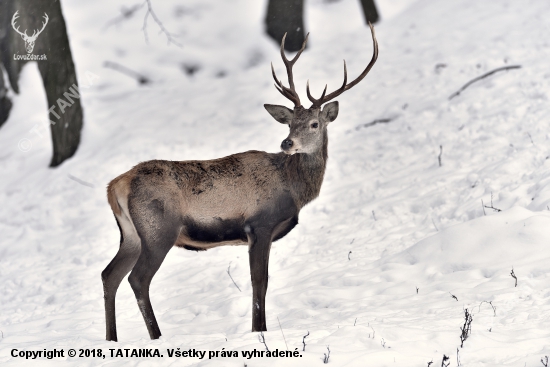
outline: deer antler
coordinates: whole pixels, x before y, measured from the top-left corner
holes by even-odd
[[[373,25],[369,22],[368,22],[371,32],[373,40],[373,54],[372,58],[370,62],[362,73],[354,80],[347,85],[347,67],[344,59],[344,79],[343,83],[341,87],[335,91],[325,96],[327,88],[326,84],[320,99],[316,99],[311,95],[309,87],[309,82],[308,80],[306,89],[308,98],[312,103],[312,107],[319,107],[323,104],[335,98],[341,94],[345,91],[350,89],[361,81],[369,72],[373,66],[377,59],[378,55],[378,44],[376,39],[375,32]]]
[[[12,22],[11,23],[13,28],[16,32],[22,36],[24,36],[28,37],[25,30],[25,33],[23,33],[20,31],[19,30],[19,26],[16,27],[16,19],[18,19],[19,18],[18,11],[16,11],[12,18]]]
[[[45,28],[48,23],[49,19],[48,15],[45,13],[43,17],[46,20],[43,23],[42,29],[39,31],[35,30],[30,38],[34,38],[38,37],[38,35],[42,33],[42,32]]]
[[[36,39],[38,36],[45,28],[48,23],[49,19],[48,15],[45,13],[43,17],[45,21],[43,24],[42,29],[38,31],[39,30],[35,30],[31,36],[28,36],[26,32],[27,30],[24,32],[19,31],[19,26],[16,27],[16,20],[19,18],[18,11],[16,11],[12,18],[12,22],[11,23],[13,28],[16,32],[22,36],[27,39]]]
[[[292,60],[287,60],[284,50],[284,46],[287,33],[285,33],[282,39],[280,50],[282,58],[287,70],[288,80],[290,88],[285,87],[280,80],[278,80],[273,67],[273,64],[271,63],[272,74],[274,79],[276,83],[275,86],[278,91],[284,96],[290,100],[295,104],[295,108],[301,106],[301,103],[298,95],[295,89],[293,78],[292,68],[295,63],[298,59],[305,48],[308,39],[309,33],[306,36],[301,48]]]

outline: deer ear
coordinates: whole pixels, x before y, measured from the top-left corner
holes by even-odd
[[[291,125],[290,124],[294,114],[293,110],[290,109],[284,106],[276,105],[264,104],[265,109],[269,112],[274,119],[283,124]]]
[[[338,115],[339,107],[338,101],[334,101],[329,103],[324,106],[321,112],[321,118],[328,123],[332,122],[336,119]]]

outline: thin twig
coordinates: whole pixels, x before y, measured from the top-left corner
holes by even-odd
[[[147,32],[147,21],[149,13],[153,19],[157,24],[161,30],[160,32],[165,34],[167,38],[167,44],[172,43],[181,48],[183,46],[173,39],[173,34],[166,30],[163,24],[158,18],[153,10],[152,5],[150,0],[145,0],[145,4],[147,5],[147,11],[145,15],[142,29],[144,33],[144,37],[147,44],[149,44],[149,40]]]
[[[472,314],[470,314],[468,309],[466,308],[464,311],[465,316],[465,320],[464,325],[460,328],[461,330],[460,341],[461,339],[461,346],[460,346],[462,349],[464,341],[468,338],[471,333],[471,324],[473,320],[473,318]]]
[[[433,219],[433,217],[431,217],[432,223],[436,230],[437,231],[439,231],[438,228],[435,223]]]
[[[492,303],[492,301],[482,301],[479,306],[478,308],[478,312],[480,312],[480,308],[483,303],[487,303],[490,304],[494,312],[494,317],[496,317],[496,308]]]
[[[330,355],[330,351],[329,346],[327,346],[328,354],[326,353],[324,353],[324,357],[323,361],[326,365],[328,363]]]
[[[227,272],[229,276],[233,282],[234,284],[240,292],[242,292],[241,290],[232,277],[230,273],[230,268],[231,262],[230,262],[228,267]]]
[[[129,8],[122,6],[120,10],[121,14],[117,17],[111,20],[106,23],[103,29],[106,30],[106,29],[127,19],[129,19],[139,10],[146,4],[144,3],[140,4],[138,4],[134,5]]]
[[[375,212],[376,211],[372,210],[372,213],[374,221],[377,221],[375,214]]]
[[[96,187],[92,184],[78,178],[70,174],[68,174],[68,178],[69,178],[74,181],[85,186],[92,188]]]
[[[105,61],[103,65],[105,67],[110,68],[137,80],[140,85],[143,85],[148,84],[152,81],[147,77],[118,63],[109,61]]]
[[[485,209],[484,202],[483,204],[483,199],[481,199],[482,207],[484,215],[485,217],[486,215],[486,213],[484,209]]]
[[[277,318],[280,328],[281,332],[283,336],[284,342],[285,340],[286,349],[288,352],[288,347],[285,336],[284,335],[281,324],[279,320],[278,315]]]
[[[474,83],[487,77],[498,72],[506,70],[517,69],[521,68],[521,65],[510,65],[512,66],[507,66],[498,68],[484,74],[473,79],[467,83],[461,88],[450,96],[449,99],[450,100],[457,96],[468,87]]]
[[[392,122],[393,118],[382,118],[380,119],[376,119],[371,122],[360,125],[359,125],[354,129],[356,130],[360,130],[361,128],[365,128],[373,126],[377,124],[386,123]]]
[[[457,347],[457,366],[461,366],[459,355],[459,350]]]
[[[454,298],[457,302],[458,300],[458,298],[456,296],[449,292],[449,293],[453,299]]]
[[[263,331],[259,333],[261,334],[259,335],[258,336],[259,342],[263,344],[264,344],[265,347],[267,352],[269,352],[269,349],[265,341],[265,337],[263,333]]]
[[[493,194],[491,191],[491,205],[489,206],[485,206],[485,208],[493,209],[493,210],[497,212],[501,212],[503,210],[494,207],[493,204]]]
[[[529,137],[532,144],[535,145],[535,144],[530,133],[528,131],[527,134]]]
[[[450,358],[444,354],[443,357],[441,365],[441,367],[448,367],[450,363],[451,362],[446,363],[444,363],[450,359]]]
[[[515,287],[517,287],[517,278],[514,272],[513,267],[510,274],[515,280]]]
[[[305,351],[306,344],[305,342],[305,338],[309,336],[310,332],[309,334],[309,331],[307,331],[307,334],[303,336],[303,351]]]
[[[348,256],[348,260],[352,260],[350,258],[350,256],[352,252],[353,251],[349,251]]]
[[[443,166],[442,165],[442,145],[440,145],[440,153],[438,157],[439,167]]]

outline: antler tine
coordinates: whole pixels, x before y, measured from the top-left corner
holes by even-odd
[[[290,100],[294,103],[296,107],[301,105],[299,98],[296,92],[290,89],[285,87],[282,83],[277,77],[274,70],[273,64],[271,62],[272,75],[274,79],[276,84],[275,85],[276,89],[286,98]]]
[[[48,23],[49,19],[48,15],[45,13],[43,17],[45,21],[44,23],[43,21],[43,25],[41,30],[39,31],[37,30],[34,32],[38,31],[37,36],[43,31]],[[33,35],[34,37],[34,34]]]
[[[273,77],[276,83],[277,90],[287,98],[292,101],[295,105],[295,107],[302,106],[298,95],[295,89],[295,85],[293,79],[293,75],[292,68],[294,64],[298,59],[305,48],[308,39],[309,33],[306,36],[301,48],[292,60],[288,60],[285,54],[284,50],[284,46],[286,38],[287,33],[285,33],[283,37],[281,42],[280,51],[282,59],[287,71],[288,80],[289,84],[289,88],[285,87],[282,83],[277,77],[274,70],[273,66],[271,63],[272,73]]]
[[[18,15],[18,11],[16,11],[12,18],[12,23],[11,21],[12,27],[17,33],[18,33],[23,36],[24,34],[26,37],[26,30],[25,33],[19,31],[19,26],[16,27],[16,21],[20,16]]]
[[[293,79],[292,67],[298,59],[304,50],[309,36],[309,32],[306,36],[303,42],[301,49],[297,53],[292,60],[288,60],[285,54],[284,50],[284,46],[287,34],[286,32],[282,39],[280,49],[281,56],[286,67],[288,76],[289,85],[291,90],[295,91],[295,87]]]
[[[316,99],[311,95],[309,85],[309,79],[306,84],[306,89],[307,95],[309,99],[313,104],[313,105],[317,106],[317,104],[320,100],[321,102],[325,96],[327,88],[328,85],[325,85],[325,87],[321,96],[319,99]]]
[[[348,84],[347,83],[347,67],[344,59],[344,81],[341,87],[335,91],[323,97],[318,100],[310,99],[313,103],[313,106],[319,107],[323,104],[333,99],[341,94],[345,91],[350,89],[361,81],[369,72],[375,63],[377,59],[378,55],[378,45],[373,25],[369,22],[368,22],[371,32],[373,40],[373,55],[370,62],[364,70],[358,77]]]

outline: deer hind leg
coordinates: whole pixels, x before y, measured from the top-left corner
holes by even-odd
[[[117,217],[117,222],[121,235],[121,241],[119,250],[113,259],[104,270],[101,275],[103,283],[104,291],[106,326],[106,340],[113,341],[117,341],[116,319],[115,306],[115,299],[117,290],[122,280],[130,271],[134,266],[140,253],[140,240],[128,219],[125,216],[119,220]]]
[[[255,231],[249,225],[246,229],[249,240],[249,259],[252,285],[253,289],[252,306],[252,331],[267,331],[266,327],[265,308],[265,299],[268,283],[268,267],[271,242],[271,233],[263,233],[263,231]]]
[[[135,265],[132,270],[128,279],[134,292],[139,307],[142,314],[151,339],[157,339],[162,336],[150,301],[149,290],[152,279],[160,267],[168,252],[174,245],[181,229],[181,224],[175,220],[171,220],[170,215],[164,212],[164,205],[157,200],[153,200],[148,206],[150,210],[142,217],[142,220],[136,219],[134,221],[139,235],[142,241],[141,252]]]

